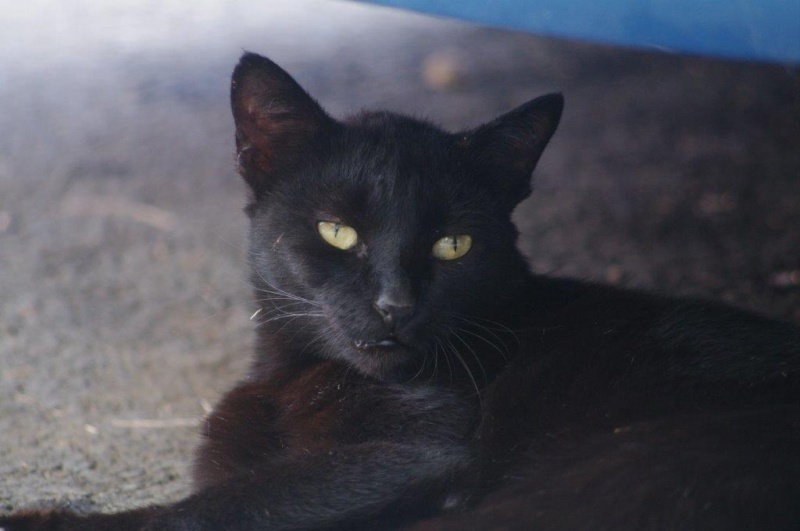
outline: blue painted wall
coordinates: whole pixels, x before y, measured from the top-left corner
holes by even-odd
[[[367,0],[375,3],[464,19],[495,26],[528,31],[548,35],[670,51],[736,58],[800,63],[800,0],[484,0]]]

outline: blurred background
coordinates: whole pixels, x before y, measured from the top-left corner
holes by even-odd
[[[521,245],[536,272],[589,279],[672,294],[712,298],[800,324],[800,84],[797,67],[645,51],[523,34],[362,3],[328,0],[236,1],[28,0],[0,6],[0,511],[44,502],[104,511],[179,498],[187,493],[190,462],[200,417],[244,372],[250,356],[250,303],[243,249],[245,244],[244,187],[233,171],[233,127],[228,106],[229,75],[243,49],[267,55],[285,68],[335,116],[374,106],[428,118],[452,129],[471,127],[545,92],[562,91],[567,101],[562,124],[535,175],[535,194],[514,213],[522,231]]]

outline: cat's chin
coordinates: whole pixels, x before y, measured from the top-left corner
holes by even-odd
[[[374,340],[354,340],[348,356],[348,362],[353,365],[364,375],[380,379],[385,379],[418,356],[415,348],[401,342],[392,336],[380,339]]]

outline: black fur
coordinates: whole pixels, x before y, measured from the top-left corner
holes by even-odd
[[[430,124],[388,113],[364,113],[342,122],[332,119],[277,64],[253,54],[245,54],[233,75],[232,101],[240,172],[252,189],[249,262],[260,312],[255,361],[247,378],[229,393],[208,417],[195,463],[196,493],[178,504],[113,515],[28,514],[0,518],[4,529],[119,529],[176,530],[379,529],[409,526],[420,529],[800,529],[800,332],[795,327],[711,303],[670,299],[602,286],[533,276],[516,247],[517,232],[510,219],[513,208],[530,193],[530,175],[558,123],[563,104],[560,94],[540,97],[475,130],[449,134]],[[359,242],[346,252],[324,242],[317,231],[317,221],[341,222],[358,230]],[[437,239],[457,234],[471,234],[473,245],[465,256],[449,262],[430,254]]]

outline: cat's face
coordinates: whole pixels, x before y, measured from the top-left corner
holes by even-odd
[[[320,355],[344,360],[364,374],[382,378],[401,366],[432,359],[448,351],[468,349],[478,328],[513,298],[514,288],[526,279],[526,265],[515,247],[516,232],[509,218],[514,205],[529,193],[529,175],[557,124],[561,108],[560,96],[542,98],[474,131],[451,135],[425,123],[386,113],[363,114],[343,123],[334,121],[283,71],[266,59],[250,54],[244,56],[234,75],[232,97],[241,172],[253,190],[250,258],[255,286],[263,310],[261,318],[274,333],[285,333],[300,355]]]

